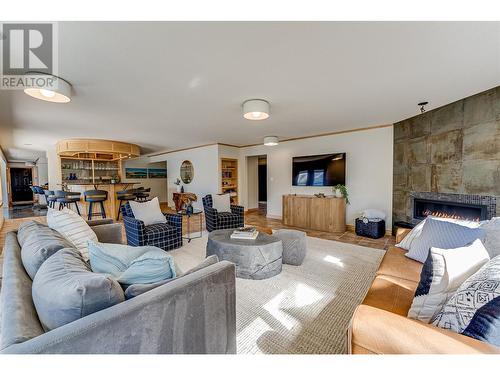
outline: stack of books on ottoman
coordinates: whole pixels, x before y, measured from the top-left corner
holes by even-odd
[[[234,230],[230,237],[232,239],[242,239],[255,240],[257,237],[259,233],[256,228],[252,227],[241,227],[235,230]]]

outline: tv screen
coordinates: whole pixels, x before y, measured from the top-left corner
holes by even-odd
[[[345,184],[346,153],[336,153],[332,154],[294,157],[292,167],[292,186],[334,186],[338,184]]]

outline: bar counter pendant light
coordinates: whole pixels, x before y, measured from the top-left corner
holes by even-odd
[[[37,99],[57,103],[67,103],[71,101],[71,86],[69,82],[59,77],[43,73],[35,72],[28,72],[29,75],[33,75],[33,79],[29,81],[33,84],[23,90],[28,95]]]
[[[264,100],[260,99],[253,99],[243,102],[243,115],[246,119],[255,121],[268,119],[269,115],[269,109],[270,107],[268,102]]]

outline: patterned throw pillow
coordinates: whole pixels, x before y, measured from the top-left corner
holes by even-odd
[[[96,242],[98,241],[97,236],[95,233],[81,216],[66,207],[61,211],[56,210],[49,208],[47,214],[47,225],[58,232],[77,249],[79,250],[85,260],[88,261],[89,259],[87,244],[89,240]]]
[[[405,236],[401,242],[395,245],[396,246],[405,250],[410,250],[412,245],[413,241],[421,235],[424,224],[427,219],[430,218],[441,221],[449,222],[464,226],[471,228],[475,228],[479,227],[482,223],[475,221],[463,220],[447,218],[443,218],[431,216],[429,216],[419,223]]]
[[[424,263],[429,253],[430,247],[437,247],[443,249],[451,249],[464,246],[471,243],[477,239],[483,239],[484,235],[484,230],[480,228],[471,228],[454,223],[433,219],[435,218],[427,218],[423,226],[421,235],[414,240],[410,249],[406,255],[409,258]]]
[[[411,308],[408,313],[408,317],[428,323],[442,308],[446,301],[460,286],[465,280],[476,272],[485,264],[490,260],[488,253],[484,246],[480,240],[476,240],[471,244],[467,246],[454,249],[447,249],[431,248],[427,259],[422,269],[420,282],[415,293]]]
[[[454,331],[494,345],[500,346],[500,256],[497,256],[484,265],[479,271],[467,279],[447,302],[431,323],[436,326]]]

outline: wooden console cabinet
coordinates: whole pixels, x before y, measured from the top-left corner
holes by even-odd
[[[344,233],[346,229],[345,211],[346,207],[346,203],[344,198],[329,197],[321,198],[311,195],[284,195],[282,201],[283,207],[283,224],[306,229],[337,233]]]

